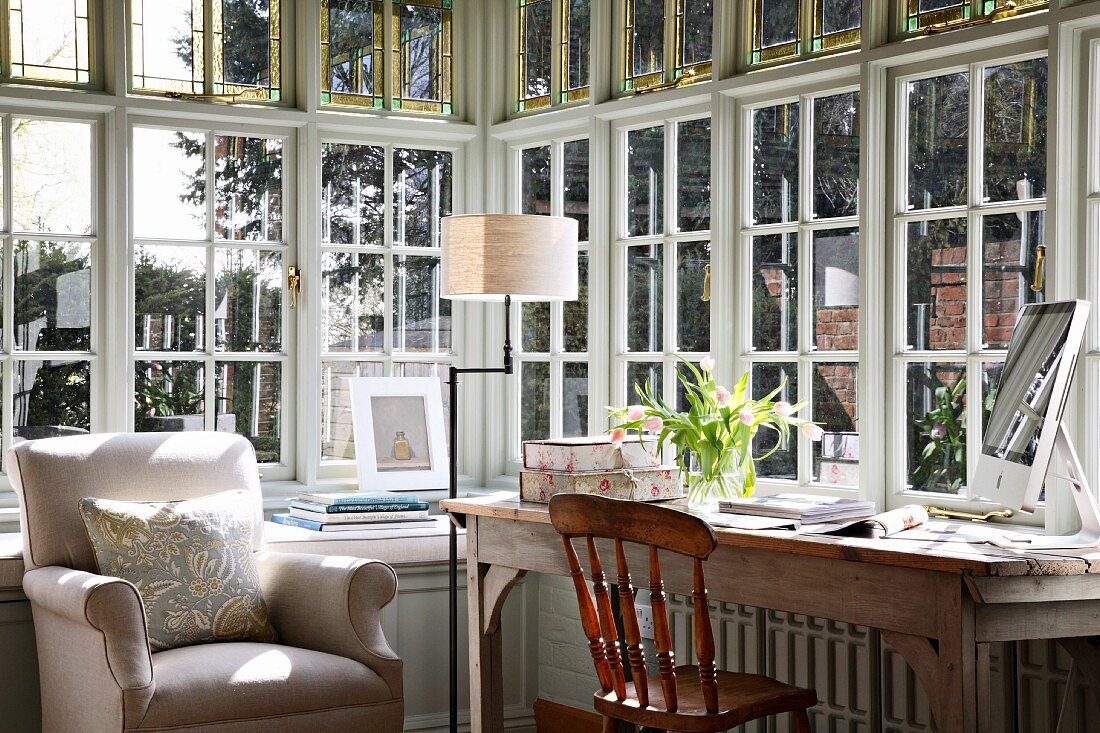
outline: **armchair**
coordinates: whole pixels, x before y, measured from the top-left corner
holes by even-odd
[[[32,607],[40,667],[43,731],[237,733],[279,733],[283,731],[401,731],[403,722],[402,662],[387,645],[380,626],[382,608],[395,597],[396,573],[384,562],[264,551],[262,503],[254,452],[247,440],[233,434],[186,432],[182,433],[102,434],[22,442],[7,452],[7,468],[20,501],[25,566],[24,588]],[[196,645],[150,653],[143,606],[136,587],[123,579],[100,576],[76,504],[84,496],[124,500],[177,500],[244,488],[253,494],[255,505],[254,549],[265,599],[281,644],[233,642]]]

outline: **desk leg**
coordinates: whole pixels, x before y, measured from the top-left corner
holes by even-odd
[[[466,558],[468,597],[469,671],[470,697],[470,724],[472,733],[503,733],[503,688],[500,614],[504,601],[512,587],[524,576],[526,571],[479,563],[477,550],[478,530],[477,517],[467,516],[467,553]]]
[[[1075,637],[1058,639],[1058,643],[1073,657],[1077,672],[1085,681],[1090,689],[1092,702],[1100,711],[1100,637]]]
[[[913,669],[929,700],[938,729],[943,733],[974,733],[978,731],[979,683],[978,664],[982,658],[988,664],[988,645],[975,645],[972,634],[968,642],[963,638],[939,640],[937,645],[932,639],[896,632],[882,631],[882,637],[896,649]],[[982,714],[983,722],[988,726],[989,714]],[[982,701],[988,705],[988,694]],[[988,682],[984,686],[988,690]]]

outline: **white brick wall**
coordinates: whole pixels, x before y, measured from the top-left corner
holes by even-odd
[[[719,661],[721,668],[745,671],[763,671],[782,680],[813,687],[822,701],[812,713],[815,731],[835,733],[930,733],[933,729],[925,695],[905,661],[871,630],[817,619],[726,604],[711,603]],[[538,697],[583,709],[590,709],[597,680],[580,623],[575,592],[569,578],[539,575]],[[993,651],[993,708],[998,717],[995,730],[1011,730],[1009,710],[1018,709],[1021,731],[1052,730],[1068,672],[1068,656],[1053,642],[1031,642],[1014,648],[997,644]],[[692,663],[691,599],[670,595],[673,638],[678,663]],[[1080,682],[1062,729],[1066,732],[1100,731],[1100,718]],[[748,727],[748,733],[774,733],[785,729],[783,722]],[[1017,669],[1016,689],[1003,672],[1006,662]],[[881,683],[882,700],[872,696]]]

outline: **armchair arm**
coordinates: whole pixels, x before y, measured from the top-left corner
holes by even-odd
[[[143,604],[136,588],[126,580],[55,566],[49,566],[28,571],[23,578],[23,589],[32,604],[68,621],[94,629],[100,633],[110,671],[121,690],[135,690],[147,687],[152,683],[152,663]],[[72,648],[70,653],[79,654],[80,649]]]
[[[397,578],[393,569],[381,561],[297,553],[260,552],[256,556],[262,589],[271,619],[283,644],[329,653],[358,661],[376,672],[387,682],[394,697],[402,696],[402,662],[388,645],[381,626],[381,610],[396,596]]]

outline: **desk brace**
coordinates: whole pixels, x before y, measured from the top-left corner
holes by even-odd
[[[503,350],[503,366],[492,368],[461,368],[449,366],[449,390],[449,499],[457,499],[458,481],[458,439],[458,388],[461,382],[459,376],[465,374],[513,374],[512,346],[510,340],[510,322],[511,296],[505,296],[505,336]],[[449,733],[458,733],[458,610],[457,571],[457,525],[451,520],[449,539]]]

